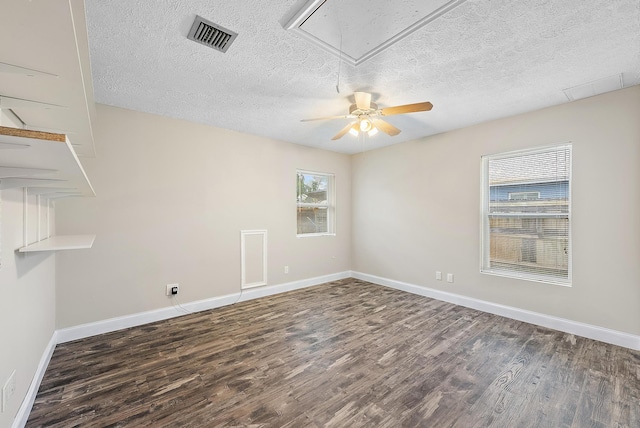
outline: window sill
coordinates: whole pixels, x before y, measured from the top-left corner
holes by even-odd
[[[330,236],[336,236],[336,234],[334,233],[309,233],[307,234],[297,234],[296,237],[299,238],[315,237]]]
[[[487,270],[481,270],[480,273],[495,276],[503,277],[507,278],[547,284],[560,286],[572,288],[572,284],[570,280],[566,281],[549,279],[542,277],[538,276],[518,275],[507,272]]]

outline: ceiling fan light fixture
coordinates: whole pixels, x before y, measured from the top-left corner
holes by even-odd
[[[302,122],[332,119],[352,119],[353,121],[345,125],[331,140],[338,140],[348,133],[356,137],[362,133],[366,133],[371,137],[375,135],[380,131],[392,137],[399,134],[401,130],[382,119],[382,117],[427,111],[431,110],[434,106],[429,102],[423,102],[382,108],[380,109],[377,104],[371,101],[371,93],[355,92],[354,96],[356,103],[349,106],[349,115],[339,116],[321,117],[313,119],[303,119]]]
[[[371,131],[372,125],[370,121],[371,120],[364,118],[366,119],[361,119],[360,123],[359,124],[360,131],[365,132]]]

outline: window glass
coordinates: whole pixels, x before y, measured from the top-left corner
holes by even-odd
[[[297,173],[297,235],[325,235],[334,233],[334,221],[333,184],[334,178],[332,174],[303,171],[298,170]]]
[[[559,146],[483,157],[483,193],[482,268],[483,272],[543,281],[567,284],[570,280],[570,187],[571,145]]]

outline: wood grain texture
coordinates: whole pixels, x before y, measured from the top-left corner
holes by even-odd
[[[63,344],[57,346],[36,398],[27,427],[235,427],[240,426],[277,427],[640,427],[640,353],[626,349],[352,279],[343,280]]]
[[[66,138],[65,134],[36,131],[24,129],[15,128],[0,126],[0,135],[27,138],[38,139],[59,142],[65,142]]]

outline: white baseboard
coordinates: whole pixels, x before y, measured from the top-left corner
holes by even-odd
[[[352,271],[352,277],[380,285],[439,300],[497,315],[545,327],[591,339],[640,351],[640,336],[592,325],[530,311],[442,291],[368,274]]]
[[[349,278],[351,275],[351,271],[346,271],[333,274],[300,280],[287,283],[270,286],[266,286],[244,289],[240,301],[244,301],[291,291],[321,284],[342,279]]]
[[[26,395],[24,398],[16,416],[13,421],[12,428],[23,428],[26,424],[37,395],[40,385],[55,349],[57,343],[57,333],[55,330],[52,336],[44,351],[37,368]]]
[[[304,288],[349,277],[351,271],[343,272],[305,279],[277,285],[256,287],[242,290],[242,293],[236,293],[188,303],[181,304],[179,307],[175,306],[94,322],[57,330],[57,343],[63,343],[84,338],[163,320],[183,315],[187,312],[195,312],[212,309],[244,301]]]

